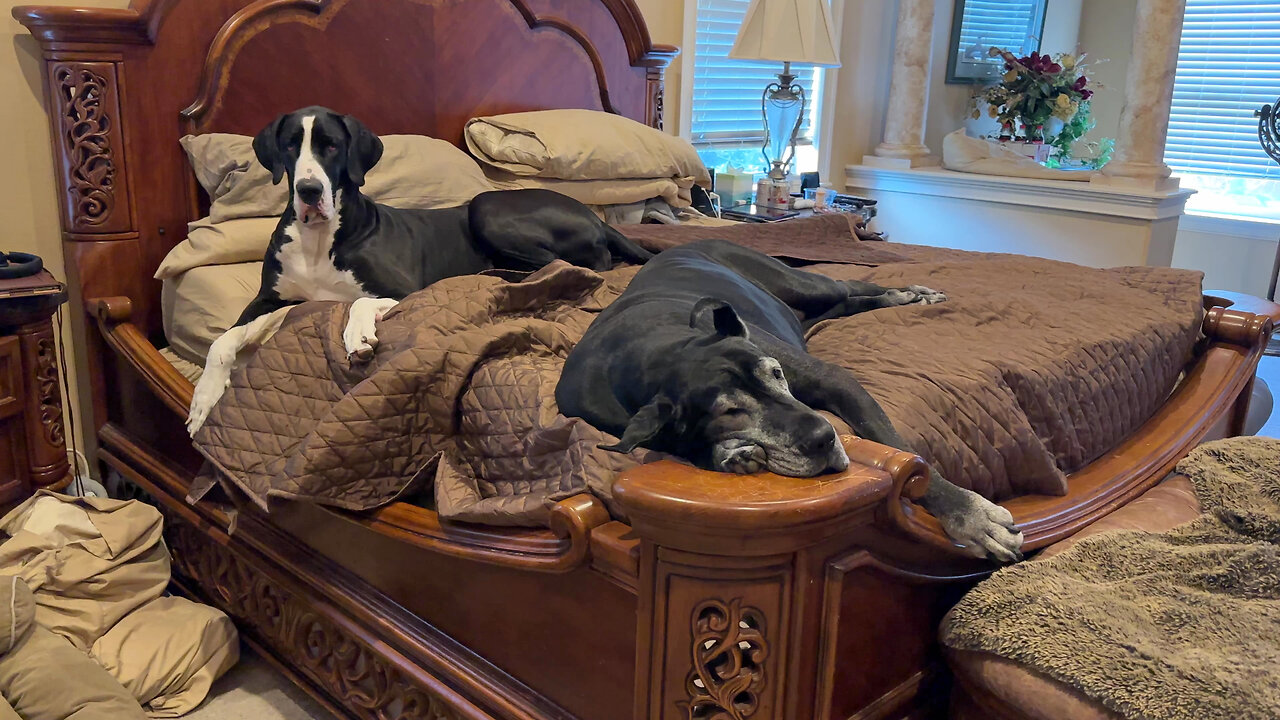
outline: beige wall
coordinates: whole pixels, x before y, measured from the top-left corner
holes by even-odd
[[[645,18],[653,42],[683,47],[684,42],[684,28],[685,0],[635,0]],[[681,109],[680,105],[682,76],[681,57],[676,57],[668,67],[665,76],[664,126],[670,133],[677,134],[680,126]]]
[[[42,257],[46,266],[60,279],[66,279],[62,258],[60,228],[48,123],[44,112],[40,52],[36,43],[10,13],[12,6],[31,3],[4,0],[0,21],[0,137],[6,138],[8,148],[6,170],[0,174],[0,224],[6,240],[3,249],[32,252]],[[64,312],[63,346],[71,375],[78,382],[72,382],[69,406],[73,406],[82,453],[89,407],[78,398],[87,398],[87,380],[79,370],[75,352],[65,352],[71,346],[71,321],[79,322],[81,312]],[[110,7],[127,7],[128,0],[40,0],[40,4]]]
[[[1136,13],[1136,0],[1084,0],[1080,31],[1080,45],[1092,60],[1106,60],[1094,66],[1091,78],[1098,86],[1092,104],[1096,128],[1084,137],[1085,142],[1095,142],[1104,138],[1116,138],[1124,99],[1125,78],[1128,71]]]

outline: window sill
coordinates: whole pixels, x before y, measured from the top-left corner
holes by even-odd
[[[1195,192],[1188,189],[1153,191],[1082,181],[1048,180],[958,172],[937,167],[894,169],[857,165],[846,166],[845,182],[848,189],[869,192],[892,192],[952,198],[1147,220],[1159,220],[1182,216],[1187,199]]]
[[[1275,241],[1280,240],[1280,219],[1253,217],[1220,214],[1194,210],[1188,210],[1179,225],[1180,230],[1218,235],[1222,235],[1259,240]]]

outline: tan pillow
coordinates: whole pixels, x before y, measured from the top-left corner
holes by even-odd
[[[568,196],[590,206],[601,206],[634,203],[660,197],[676,208],[690,207],[692,200],[690,190],[694,183],[691,178],[647,178],[600,180],[565,180],[515,175],[502,170],[486,167],[486,175],[494,185],[500,189],[542,188],[552,190]]]
[[[607,180],[645,178],[689,178],[702,185],[709,185],[709,174],[693,147],[686,141],[622,116],[599,111],[567,109],[528,112],[470,119],[465,134],[468,148],[482,163],[517,175],[568,180]]]
[[[125,688],[83,651],[75,647],[65,639],[35,624],[18,646],[11,652],[0,657],[0,692],[20,717],[26,720],[142,720],[146,717],[141,706]]]
[[[239,639],[234,625],[228,617],[217,609],[177,597],[163,597],[152,601],[125,617],[93,645],[91,655],[143,705],[151,718],[177,717],[191,711],[204,700],[213,682],[233,666],[239,659]]]
[[[124,501],[105,498],[76,498],[42,490],[0,520],[0,531],[9,537],[0,546],[0,566],[5,574],[17,574],[34,591],[36,622],[85,650],[123,617],[163,593],[170,580],[170,557],[161,539],[162,519],[156,508],[136,500]]]
[[[277,216],[283,211],[287,197],[286,184],[274,185],[270,174],[257,160],[252,147],[252,138],[233,134],[213,133],[199,136],[185,136],[180,141],[189,158],[197,179],[211,200],[210,217],[213,222],[245,217]]]
[[[194,268],[164,280],[162,287],[161,306],[164,331],[172,350],[180,357],[203,367],[210,346],[219,336],[232,326],[258,291],[261,281],[262,262],[251,262],[225,265],[208,265]]]
[[[241,218],[214,223],[208,217],[189,224],[187,238],[170,250],[153,277],[163,280],[177,276],[193,268],[209,265],[253,262],[261,261],[279,220],[275,218]]]
[[[378,164],[368,173],[362,192],[374,200],[394,207],[422,209],[456,206],[467,202],[477,194],[492,189],[477,164],[458,148],[442,140],[418,135],[392,135],[383,137],[384,153]],[[215,223],[245,217],[277,217],[283,212],[287,199],[287,184],[272,185],[270,173],[257,160],[252,148],[252,137],[217,133],[198,136],[185,136],[181,141],[198,180],[212,201],[209,220]]]

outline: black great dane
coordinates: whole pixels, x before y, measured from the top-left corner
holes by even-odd
[[[638,273],[623,294],[595,319],[568,357],[555,394],[560,411],[620,438],[610,449],[627,453],[639,446],[673,454],[705,469],[748,474],[764,469],[787,476],[810,477],[846,469],[850,462],[832,426],[816,410],[829,411],[847,422],[859,436],[901,449],[910,450],[878,404],[846,369],[820,360],[806,353],[805,330],[820,321],[884,307],[942,302],[944,294],[919,286],[894,289],[863,282],[839,281],[797,270],[763,254],[723,241],[709,239],[661,252]],[[921,504],[939,520],[951,539],[975,556],[1007,561],[1019,560],[1022,537],[1007,510],[932,473],[931,482]]]
[[[354,118],[312,106],[278,117],[252,141],[256,156],[277,184],[287,173],[291,196],[264,256],[261,288],[232,328],[212,344],[189,411],[187,429],[194,435],[226,388],[237,352],[271,334],[283,318],[275,310],[308,300],[353,301],[344,340],[349,355],[366,358],[376,341],[375,322],[402,298],[441,279],[496,269],[532,271],[558,259],[595,270],[608,270],[617,261],[645,263],[652,255],[600,220],[584,204],[546,189],[484,192],[462,207],[408,211],[378,204],[360,192],[367,172],[375,166],[384,151],[381,140]]]

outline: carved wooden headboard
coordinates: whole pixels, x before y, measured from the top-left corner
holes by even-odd
[[[19,7],[12,12],[42,43],[47,71],[46,102],[51,123],[69,280],[84,300],[121,295],[132,300],[132,320],[153,337],[160,335],[159,284],[151,276],[198,210],[196,183],[177,140],[184,134],[210,132],[255,133],[279,113],[317,103],[358,116],[376,132],[431,135],[461,144],[463,122],[475,116],[534,109],[581,108],[609,110],[661,128],[663,70],[677,49],[653,44],[634,0],[134,0],[129,10]]]

